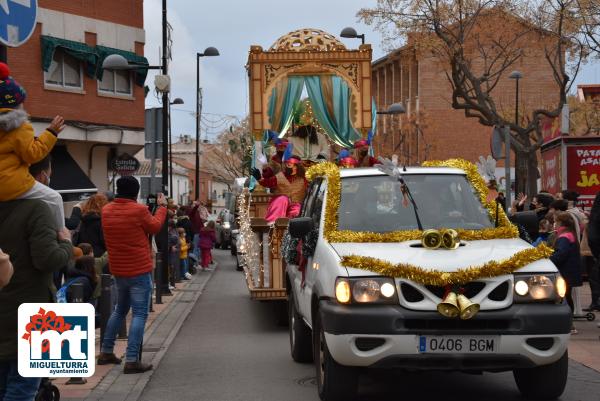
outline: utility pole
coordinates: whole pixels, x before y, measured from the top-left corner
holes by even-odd
[[[162,95],[162,111],[163,115],[162,124],[162,191],[165,195],[172,196],[168,191],[169,167],[169,107],[169,91],[164,91]],[[168,216],[159,234],[160,238],[159,244],[162,252],[160,282],[156,284],[161,286],[162,294],[171,295],[168,285],[169,270],[168,263]],[[162,74],[167,77],[168,71],[167,61],[168,57],[168,48],[167,33],[168,29],[167,12],[167,0],[162,0]]]

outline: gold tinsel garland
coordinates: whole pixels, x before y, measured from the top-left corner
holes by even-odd
[[[306,173],[307,180],[311,181],[318,177],[327,177],[327,193],[326,210],[324,220],[323,235],[328,242],[352,242],[350,241],[335,241],[331,235],[338,232],[337,230],[338,224],[338,213],[340,201],[341,188],[340,183],[340,174],[339,167],[330,162],[316,164],[309,168]]]
[[[356,268],[375,272],[384,276],[407,279],[425,285],[441,286],[467,283],[482,278],[498,276],[511,273],[518,269],[536,261],[547,258],[553,253],[553,249],[542,243],[537,247],[519,251],[509,258],[502,261],[490,261],[478,266],[473,266],[461,268],[454,272],[446,272],[429,269],[405,263],[394,264],[377,258],[352,255],[342,257],[341,262],[343,266]]]
[[[487,202],[488,189],[484,179],[479,173],[476,166],[472,163],[463,159],[450,159],[443,161],[425,161],[422,166],[429,167],[449,167],[461,169],[466,172],[467,178],[479,195],[481,204],[485,206],[488,211],[492,221],[496,222],[496,211],[498,211],[498,217],[499,227],[492,229],[499,234],[496,238],[517,238],[519,235],[517,227],[511,223],[501,206],[497,206],[495,201]],[[491,239],[489,238],[481,238],[484,239]]]
[[[328,242],[334,243],[345,242],[365,243],[370,242],[401,242],[411,240],[420,240],[423,232],[419,230],[406,230],[383,233],[348,231],[338,231],[338,211],[340,203],[341,192],[339,167],[330,162],[314,164],[306,173],[307,180],[311,181],[318,177],[327,177],[328,190],[324,223],[324,236]],[[479,174],[475,165],[465,160],[459,159],[451,159],[446,161],[437,161],[425,162],[423,166],[434,167],[450,167],[462,169],[478,194],[482,203],[488,211],[492,220],[496,221],[496,208],[499,212],[498,220],[499,227],[476,230],[457,229],[460,240],[483,240],[507,238],[518,238],[518,229],[512,225],[501,207],[495,208],[495,202],[486,203],[487,193],[487,188],[483,179]]]

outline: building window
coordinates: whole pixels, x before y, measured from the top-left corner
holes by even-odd
[[[73,89],[83,89],[82,67],[80,61],[59,49],[56,49],[53,55],[52,61],[48,71],[44,73],[45,77],[45,83],[49,85]]]
[[[114,71],[104,70],[102,80],[98,82],[98,88],[100,92],[109,94],[131,96],[132,94],[132,75],[130,71],[122,71],[116,70]]]

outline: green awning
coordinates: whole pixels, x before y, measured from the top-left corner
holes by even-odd
[[[98,64],[98,55],[94,48],[89,46],[84,43],[42,35],[41,37],[42,65],[43,70],[47,72],[49,70],[56,48],[60,48],[66,53],[85,64],[85,71],[88,76],[95,77]]]
[[[112,54],[117,54],[122,56],[129,62],[144,66],[148,66],[149,64],[147,59],[132,52],[112,48],[98,45],[95,48],[98,55],[98,67],[96,71],[96,77],[101,81],[103,73],[102,64],[106,57]],[[148,68],[140,68],[132,71],[135,73],[135,83],[143,88],[148,71]]]

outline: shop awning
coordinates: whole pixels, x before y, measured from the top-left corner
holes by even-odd
[[[69,40],[42,35],[41,37],[42,65],[43,70],[47,72],[49,69],[56,49],[60,48],[66,53],[84,63],[86,74],[91,77],[95,77],[98,64],[98,55],[94,48],[82,43]]]
[[[56,146],[52,151],[52,173],[50,183],[50,187],[60,193],[65,201],[79,200],[81,195],[95,193],[98,191],[96,187],[70,154],[65,146]]]
[[[102,64],[106,57],[112,54],[117,54],[123,56],[128,61],[135,64],[145,66],[149,66],[148,60],[144,57],[131,52],[113,48],[98,45],[95,48],[98,55],[98,67],[96,71],[96,76],[101,81],[103,73]],[[134,70],[135,76],[135,83],[143,88],[148,71],[147,67]]]

